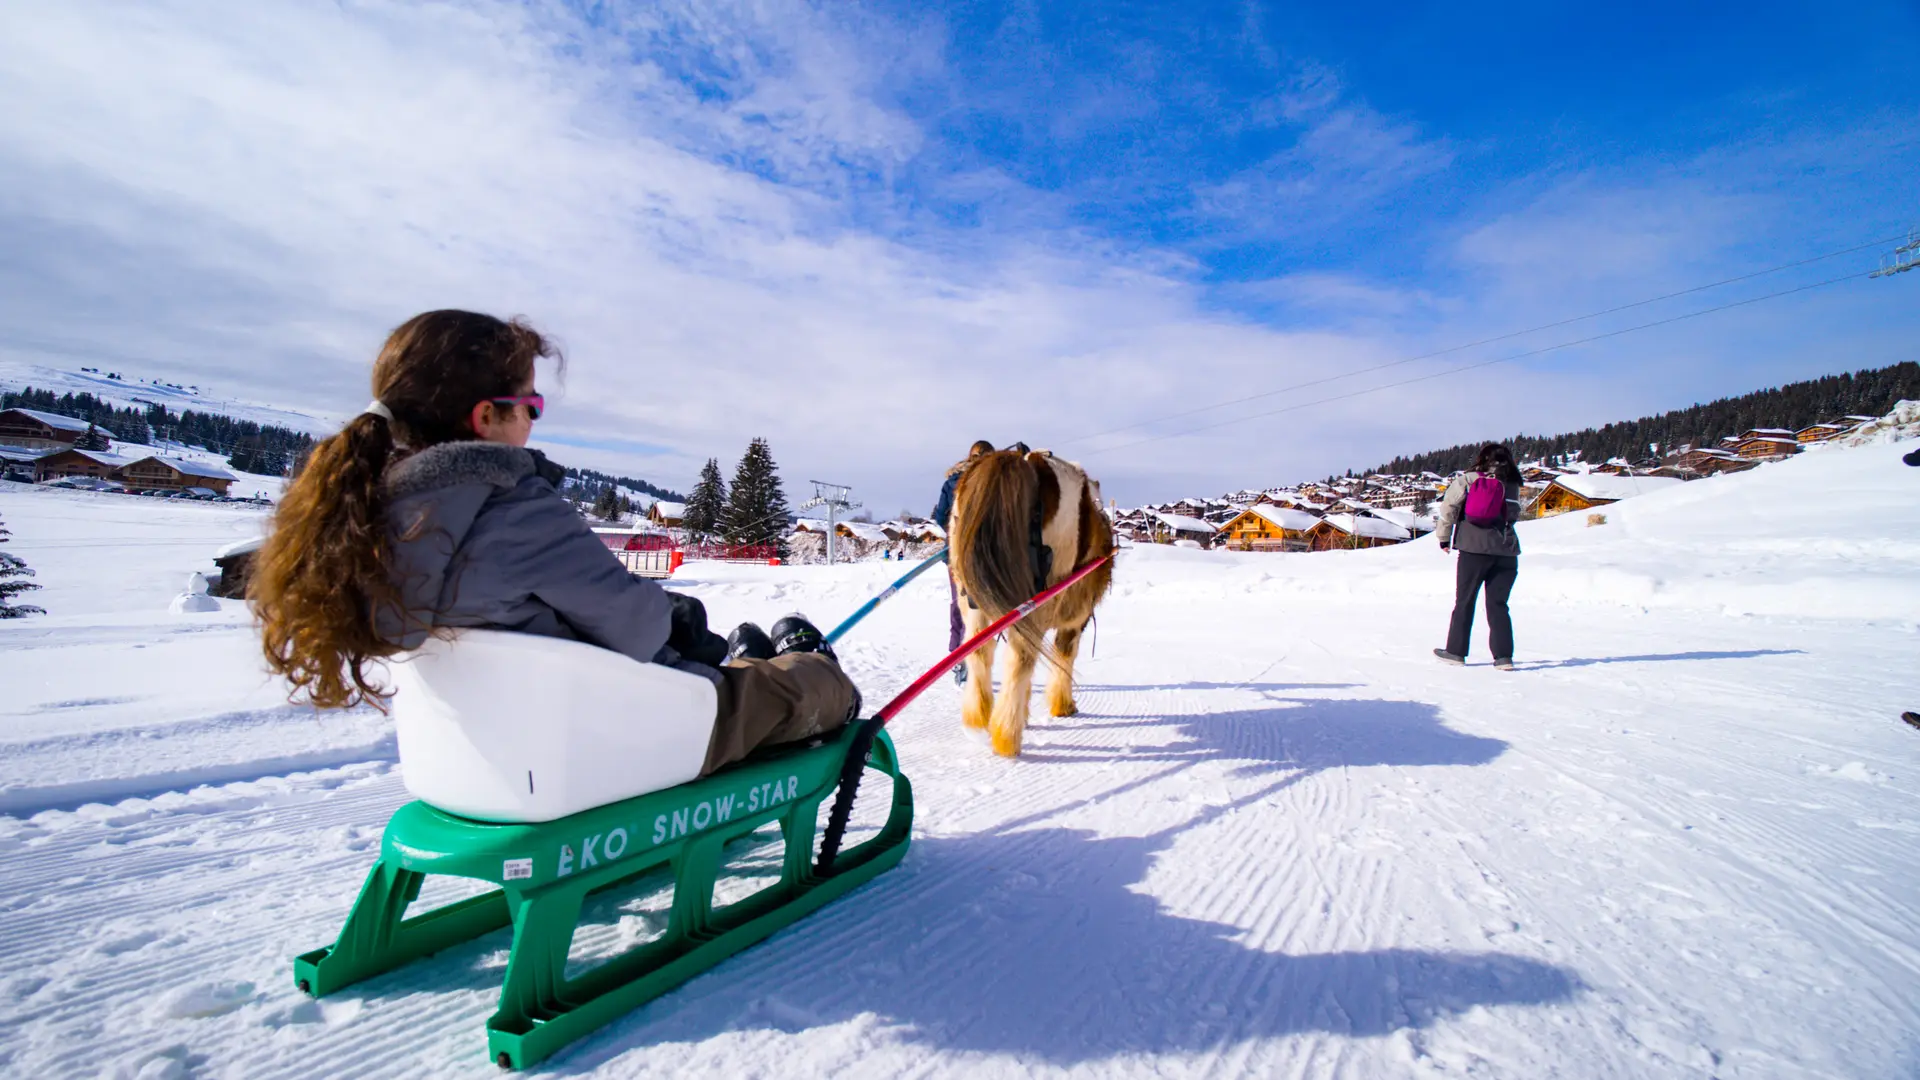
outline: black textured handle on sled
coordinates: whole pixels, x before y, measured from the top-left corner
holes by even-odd
[[[873,742],[884,722],[878,717],[858,722],[859,726],[850,745],[841,772],[838,789],[821,843],[814,874],[820,877],[831,876],[834,862],[844,837],[857,791]]]

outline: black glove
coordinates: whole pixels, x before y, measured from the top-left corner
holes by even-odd
[[[1910,466],[1920,466],[1920,449],[1916,449],[1903,457],[1903,461]]]
[[[688,595],[667,591],[672,607],[668,645],[682,657],[710,666],[718,666],[725,661],[727,649],[726,641],[709,630],[704,606],[699,600]]]

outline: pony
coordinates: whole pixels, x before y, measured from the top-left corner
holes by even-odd
[[[949,561],[969,637],[1089,562],[1113,553],[1114,530],[1100,507],[1099,486],[1081,467],[1045,452],[995,451],[970,459],[957,483],[949,529]],[[962,719],[969,728],[988,730],[995,753],[1014,758],[1021,752],[1036,661],[1044,654],[1052,667],[1048,690],[1049,710],[1054,717],[1074,716],[1073,667],[1081,635],[1113,581],[1111,560],[1013,626],[1005,637],[1012,651],[1011,672],[996,702],[992,687],[995,642],[988,642],[968,657]],[[1055,632],[1050,649],[1043,637],[1049,628]]]

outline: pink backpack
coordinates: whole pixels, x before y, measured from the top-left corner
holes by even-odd
[[[1470,485],[1465,496],[1463,515],[1466,523],[1485,528],[1495,528],[1505,524],[1504,518],[1506,498],[1505,485],[1496,478],[1482,475],[1475,478]]]

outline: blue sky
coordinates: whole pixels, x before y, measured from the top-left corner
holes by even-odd
[[[1873,267],[1875,250],[1369,375],[1379,365],[1920,228],[1920,11],[1913,5],[1402,5],[1389,13],[1348,5],[443,3],[156,0],[0,11],[0,97],[30,106],[0,114],[0,374],[99,363],[342,416],[364,401],[367,367],[384,331],[426,306],[524,314],[567,346],[570,368],[543,429],[561,458],[685,487],[708,455],[731,465],[752,436],[767,436],[793,488],[809,477],[850,482],[880,514],[929,503],[941,470],[975,438],[1022,439],[1082,459],[1122,503],[1275,484],[1464,440],[1599,424],[1789,380],[1920,356],[1920,280],[1857,281],[1407,386],[1395,382]]]

